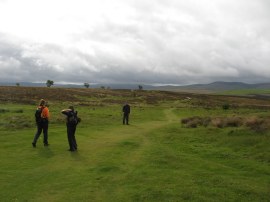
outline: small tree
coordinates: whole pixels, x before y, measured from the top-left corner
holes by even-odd
[[[89,83],[84,83],[84,86],[87,88],[89,88],[90,84],[89,86]]]
[[[143,90],[143,86],[142,85],[138,85],[139,90]]]
[[[230,107],[231,106],[227,103],[226,103],[222,105],[223,110],[228,110]]]
[[[20,84],[21,83],[16,83],[16,87],[17,85],[19,88]]]
[[[49,80],[48,79],[46,83],[47,87],[52,87],[50,86],[54,85],[54,82],[55,81]]]

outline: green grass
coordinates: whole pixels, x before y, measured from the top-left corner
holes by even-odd
[[[79,148],[78,152],[71,153],[67,151],[68,147],[64,117],[59,113],[64,106],[58,103],[50,104],[51,120],[49,128],[49,147],[43,147],[41,137],[37,144],[37,148],[32,148],[31,143],[35,133],[33,106],[28,105],[8,104],[0,107],[7,110],[0,113],[0,140],[1,144],[0,191],[1,201],[253,201],[270,201],[270,152],[269,145],[270,133],[257,134],[245,128],[222,128],[201,127],[192,129],[181,127],[181,118],[197,115],[208,116],[241,114],[245,116],[254,115],[264,115],[270,112],[252,109],[222,110],[223,109],[208,110],[197,108],[171,108],[168,104],[157,106],[132,106],[131,125],[122,125],[121,106],[114,105],[90,107],[86,106],[76,106],[82,121],[78,126],[76,136]],[[24,112],[18,112],[21,108]],[[17,120],[14,124],[11,120]],[[30,123],[28,126],[22,123]]]
[[[217,94],[228,95],[260,95],[264,94],[266,95],[268,94],[269,96],[270,92],[270,89],[243,89],[239,90],[235,90],[225,91]]]

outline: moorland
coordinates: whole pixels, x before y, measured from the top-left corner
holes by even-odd
[[[182,92],[139,90],[118,90],[77,88],[17,87],[1,86],[0,91],[0,151],[1,155],[0,178],[0,195],[1,201],[182,201],[270,201],[270,101],[269,96],[251,96],[245,91],[229,92],[225,95],[219,94],[205,94]],[[37,143],[37,147],[33,148],[31,143],[36,131],[34,116],[35,109],[41,97],[48,101],[51,116],[49,128],[49,147],[43,147],[41,136]],[[76,137],[78,144],[78,152],[69,152],[66,134],[65,117],[59,112],[70,105],[74,106],[82,120],[77,127]],[[122,125],[122,106],[127,101],[131,106],[130,125]],[[264,95],[270,91],[263,91]],[[252,95],[257,93],[252,91]]]

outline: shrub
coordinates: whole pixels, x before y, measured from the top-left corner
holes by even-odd
[[[186,123],[188,124],[186,126],[189,128],[197,128],[198,123],[197,125],[197,123],[193,121],[193,122]]]
[[[10,111],[7,109],[0,109],[0,113],[5,113]]]
[[[210,117],[206,117],[202,119],[202,124],[205,128],[206,127],[211,123],[211,118]]]
[[[212,118],[208,117],[199,117],[195,116],[195,117],[186,118],[181,120],[181,123],[186,125],[187,127],[191,127],[193,128],[198,126],[202,126],[206,127],[210,125],[220,128],[227,127],[238,127],[242,125],[243,125],[243,119],[240,117],[216,117]]]
[[[19,110],[15,110],[15,113],[23,113],[23,109],[17,109]]]
[[[211,120],[211,124],[215,127],[222,128],[225,126],[224,121],[223,122],[221,118],[214,118]]]
[[[189,118],[184,118],[182,119],[181,120],[182,125],[183,124],[187,124],[189,122]]]
[[[245,124],[247,127],[256,132],[260,133],[267,132],[265,131],[269,130],[269,123],[270,121],[268,120],[267,120],[260,118],[256,117],[252,117],[248,119]]]
[[[227,103],[226,103],[222,105],[223,110],[228,110],[230,107],[231,106]]]
[[[195,117],[183,118],[180,122],[188,128],[195,128],[199,126],[203,126],[206,127],[210,125],[214,127],[220,128],[229,127],[238,127],[243,126],[243,125],[256,132],[261,133],[265,132],[270,129],[270,118],[250,117],[252,118],[247,119],[240,117],[236,116],[230,117],[203,117],[193,116]]]
[[[240,117],[229,117],[227,118],[226,119],[225,126],[230,127],[238,127],[242,125],[243,125],[243,119]]]
[[[211,121],[211,118],[207,117],[201,117],[195,116],[193,117],[185,118],[181,120],[181,123],[186,125],[186,127],[191,128],[196,128],[198,126],[202,126],[207,127]]]
[[[27,117],[23,116],[13,116],[13,118],[12,116],[7,124],[5,124],[6,129],[7,128],[11,130],[14,129],[30,128],[33,127],[33,122],[29,121]]]

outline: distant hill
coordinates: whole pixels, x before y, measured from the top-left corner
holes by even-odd
[[[184,90],[191,91],[209,91],[216,92],[232,90],[236,90],[253,89],[270,89],[270,83],[266,83],[250,84],[239,82],[212,82],[214,83],[206,84],[198,84],[182,86],[166,86],[160,87],[160,89],[167,90],[177,90],[186,91]]]
[[[138,89],[138,85],[140,84],[90,84],[89,88],[101,88],[101,87],[113,89]],[[84,84],[83,83],[79,84],[64,84],[54,83],[54,85],[52,87],[75,88],[85,88]],[[17,82],[21,85],[19,86],[30,87],[46,87],[46,83],[41,83],[23,82]],[[16,86],[16,82],[13,83],[9,82],[0,82],[0,86]],[[142,85],[145,90],[155,89],[155,87],[151,85]]]
[[[264,83],[250,84],[239,82],[227,82],[217,81],[219,82],[215,82],[208,84],[197,84],[181,86],[174,86],[170,85],[160,86],[148,85],[140,84],[142,85],[144,90],[158,90],[177,91],[202,92],[200,93],[207,92],[205,93],[217,92],[233,90],[257,89],[270,89],[270,83]],[[138,89],[138,84],[90,84],[90,88],[102,88],[100,87],[115,89]],[[54,83],[53,87],[78,88],[85,88],[83,84],[60,84]],[[46,87],[46,83],[44,83],[19,82],[20,86],[45,87]],[[8,83],[0,82],[0,86],[16,86],[16,83]]]

